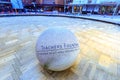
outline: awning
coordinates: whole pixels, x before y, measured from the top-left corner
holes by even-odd
[[[1,1],[0,0],[0,4],[11,4],[11,2]]]
[[[83,6],[85,4],[81,4],[69,3],[71,4],[67,4],[65,5],[74,6]]]
[[[57,4],[40,4],[43,6],[61,6],[61,7],[65,5]]]
[[[84,4],[88,6],[93,6],[100,5],[102,4]]]
[[[116,3],[102,3],[99,5],[106,6],[116,6],[118,4]]]
[[[35,7],[40,6],[46,6],[59,7],[63,7],[65,5],[57,4],[34,4],[37,6]],[[27,7],[31,7],[29,6],[33,7],[33,4],[27,4],[23,6]]]

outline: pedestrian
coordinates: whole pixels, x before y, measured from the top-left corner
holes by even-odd
[[[118,11],[118,15],[120,15],[120,8]]]

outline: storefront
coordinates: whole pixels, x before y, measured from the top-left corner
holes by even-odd
[[[94,10],[95,5],[91,5],[87,4],[86,7],[87,5],[87,11],[86,9],[87,13],[91,13],[92,14]]]
[[[41,10],[46,11],[52,11],[56,10],[60,12],[63,12],[64,10],[64,5],[54,4],[35,4],[35,6],[32,4],[26,4],[24,7],[27,12],[41,12]]]
[[[84,5],[82,7],[82,14],[87,14],[87,7],[88,6]]]
[[[82,14],[88,14],[86,13],[95,14],[99,14],[100,9],[100,5],[98,4],[84,4],[82,7]]]
[[[110,3],[102,3],[101,5],[100,12],[101,14],[112,15],[114,13],[116,7],[116,10],[117,13],[118,11],[118,7],[117,9],[116,6],[117,6],[117,3],[112,3],[108,2]]]
[[[72,10],[73,8],[72,13],[80,13],[81,15],[82,9],[82,5],[73,5],[72,8]]]
[[[12,4],[10,2],[0,1],[0,13],[8,13],[12,12]]]
[[[43,7],[44,11],[53,11],[58,10],[56,11],[63,12],[64,10],[64,5],[58,4],[42,4],[42,9]]]
[[[100,5],[96,5],[94,8],[93,13],[94,14],[100,14]]]
[[[43,0],[43,3],[41,5],[43,6],[43,10],[46,11],[54,11],[63,12],[64,10],[64,0]]]

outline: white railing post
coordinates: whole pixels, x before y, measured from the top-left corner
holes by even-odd
[[[116,6],[113,13],[113,17],[115,15],[120,4],[120,1],[119,1]]]
[[[65,14],[66,4],[66,0],[64,0],[64,12]]]

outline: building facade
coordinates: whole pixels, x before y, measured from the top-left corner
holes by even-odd
[[[25,5],[32,4],[34,2],[37,4],[42,4],[43,2],[43,0],[22,0],[23,4]]]
[[[23,0],[23,3],[25,8],[31,10],[29,9],[37,11],[41,9],[45,11],[50,11],[57,10],[61,12],[62,10],[63,12],[64,4],[64,0]]]
[[[80,13],[81,15],[81,13],[85,14],[90,13],[105,14],[111,15],[111,14],[120,12],[120,6],[119,8],[120,4],[120,0],[73,0],[72,5],[71,3],[72,7],[72,13]]]
[[[107,15],[118,14],[120,11],[120,0],[98,0],[97,3],[101,4],[101,7],[100,14],[109,14]]]
[[[116,13],[120,14],[120,0],[0,0],[0,12],[14,12],[23,11],[30,12],[28,11],[33,12],[31,11],[36,12],[36,11],[39,12],[42,8],[42,10],[47,11],[52,11],[56,10],[60,12],[67,12],[74,13],[85,14],[90,13],[94,14],[92,13],[99,14],[106,14],[110,15],[114,13]]]
[[[46,11],[51,11],[56,10],[60,12],[62,12],[64,8],[64,0],[44,0],[42,1],[43,9]]]
[[[41,5],[43,0],[22,0],[24,7],[24,11],[27,12],[34,12],[38,11],[41,7],[43,5]]]
[[[10,1],[11,0],[0,0],[0,13],[5,13],[12,12],[12,5]]]
[[[23,5],[22,0],[0,0],[0,12],[4,13],[8,13],[21,11],[22,12],[24,8]]]

